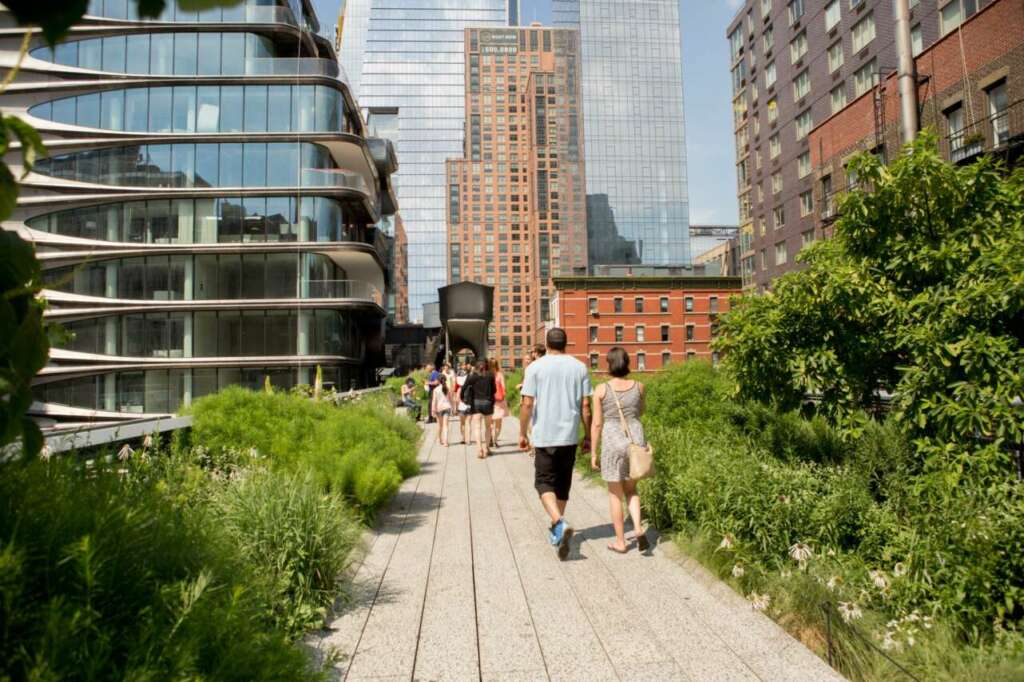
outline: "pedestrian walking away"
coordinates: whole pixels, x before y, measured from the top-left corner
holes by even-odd
[[[637,482],[630,477],[628,449],[630,444],[645,446],[643,426],[639,419],[644,409],[645,393],[643,385],[638,381],[628,379],[630,372],[630,357],[622,347],[613,347],[606,355],[607,368],[611,379],[595,389],[593,399],[593,420],[591,430],[591,469],[600,471],[608,489],[610,514],[616,539],[607,548],[620,554],[629,550],[625,538],[623,501],[625,497],[629,514],[632,520],[638,550],[645,553],[649,548],[649,542],[642,527],[640,498],[637,489]]]
[[[470,407],[464,389],[464,385],[471,372],[471,366],[469,362],[466,362],[461,365],[455,381],[455,396],[453,402],[458,417],[461,440],[462,444],[468,444],[470,439],[467,436],[466,428],[470,420]]]
[[[438,424],[438,440],[442,446],[448,447],[448,430],[449,420],[452,410],[452,405],[449,395],[449,391],[446,376],[441,376],[438,387],[434,390],[431,402],[431,413]]]
[[[565,353],[567,339],[565,331],[559,328],[552,328],[547,333],[545,354],[527,366],[522,389],[519,447],[524,451],[534,447],[535,488],[551,521],[548,540],[556,548],[559,559],[564,560],[568,557],[573,529],[564,519],[570,492],[577,447],[585,453],[590,450],[591,414],[590,397],[592,393],[589,372],[583,363]],[[581,444],[579,432],[581,421],[584,428]]]
[[[490,434],[491,432],[491,445],[495,448],[499,447],[499,439],[502,428],[503,419],[511,415],[507,401],[507,389],[505,376],[497,360],[492,360],[490,364],[495,380],[496,387],[494,411],[491,421]]]
[[[491,418],[494,412],[496,389],[495,379],[486,360],[482,360],[477,363],[475,371],[470,375],[464,386],[464,392],[471,397],[470,408],[471,416],[471,429],[475,436],[479,458],[484,460],[490,453],[491,438],[490,434]]]

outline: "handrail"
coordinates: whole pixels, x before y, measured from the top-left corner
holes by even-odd
[[[960,130],[952,131],[940,140],[940,153],[946,158],[954,163],[970,159],[982,153],[997,151],[1007,148],[1015,142],[1021,142],[1024,135],[1024,100],[1018,100],[997,113],[964,125]]]

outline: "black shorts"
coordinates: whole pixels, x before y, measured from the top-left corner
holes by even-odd
[[[493,415],[494,409],[494,403],[489,401],[473,401],[472,413],[487,416]]]
[[[539,494],[554,492],[557,500],[568,500],[571,487],[577,447],[576,445],[547,447],[539,447],[535,448],[535,488]]]

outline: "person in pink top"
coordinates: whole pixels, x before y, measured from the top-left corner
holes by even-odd
[[[492,418],[491,435],[491,443],[494,448],[498,448],[502,423],[504,418],[510,416],[510,411],[508,406],[506,397],[507,393],[506,381],[505,377],[497,360],[491,360],[491,370],[495,378],[496,387],[494,411]]]
[[[447,447],[448,445],[448,431],[449,417],[452,412],[452,405],[449,395],[447,380],[443,375],[439,379],[438,385],[432,393],[431,398],[430,412],[433,417],[438,423],[438,439],[441,445]]]

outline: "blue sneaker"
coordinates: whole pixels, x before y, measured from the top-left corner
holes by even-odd
[[[566,523],[564,519],[560,519],[556,525],[551,529],[551,536],[552,544],[557,546],[557,550],[558,558],[563,561],[568,557],[570,546],[570,541],[574,532],[573,528]]]
[[[559,521],[559,522],[551,526],[550,525],[548,539],[550,544],[553,546],[557,545],[559,540],[558,536],[556,536],[556,528],[563,522]]]

